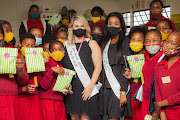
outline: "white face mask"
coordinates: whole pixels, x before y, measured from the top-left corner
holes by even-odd
[[[36,46],[37,46],[41,44],[42,44],[42,38],[38,38],[36,37],[35,47]]]
[[[160,44],[156,45],[151,45],[145,46],[146,50],[151,54],[153,55],[157,53],[160,49]]]

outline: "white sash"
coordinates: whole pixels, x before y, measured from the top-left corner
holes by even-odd
[[[105,47],[104,51],[103,52],[103,64],[106,76],[109,83],[114,93],[117,97],[119,100],[120,98],[120,91],[121,87],[119,83],[114,75],[110,66],[109,63],[108,55],[108,51],[111,39],[110,41],[109,39],[109,41]],[[128,90],[126,94],[128,93],[130,89],[130,84],[128,87]]]
[[[81,82],[84,87],[84,88],[88,86],[91,80],[83,64],[82,63],[82,62],[76,49],[76,48],[75,44],[69,45],[68,42],[70,41],[66,41],[66,46],[69,57],[72,64]],[[99,81],[98,84],[95,84],[92,92],[91,97],[97,94],[98,92],[99,94],[99,89],[100,89],[102,85]]]

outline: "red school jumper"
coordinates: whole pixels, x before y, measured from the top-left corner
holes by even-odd
[[[0,74],[0,120],[15,120],[17,114],[15,113],[17,113],[18,101],[18,84],[23,84],[27,82],[28,81],[23,81],[25,80],[21,78],[17,75],[14,75],[14,78],[10,78],[9,75],[10,74]],[[29,76],[25,73],[23,76],[23,78],[27,79],[28,77]],[[20,57],[19,53],[18,56],[19,57]],[[23,68],[24,70],[25,72],[25,68]]]
[[[180,57],[168,70],[168,64],[167,59],[157,64],[155,70],[155,97],[157,102],[167,99],[169,106],[162,109],[162,110],[160,111],[165,110],[166,116],[168,120],[180,120],[180,71]]]
[[[176,31],[177,30],[176,27],[175,23],[171,20],[167,18],[166,18],[163,16],[162,15],[161,19],[168,19],[171,23],[172,27],[172,31]],[[144,24],[148,27],[149,26],[156,27],[156,25],[152,19],[150,19],[148,23]]]
[[[54,91],[52,90],[56,82],[58,75],[58,74],[53,72],[51,68],[58,65],[52,58],[49,58],[49,62],[46,63],[46,70],[43,75],[43,78],[40,80],[38,82],[41,87],[40,92],[41,103],[42,109],[42,114],[43,120],[67,120],[66,116],[66,112],[64,102],[63,103],[64,95],[60,92]],[[59,66],[62,67],[61,63]]]
[[[133,80],[134,80],[133,78],[131,81],[130,79],[131,85],[131,100],[132,114],[134,114],[130,117],[126,117],[125,120],[141,120],[141,103],[137,102],[139,101],[133,100],[133,98],[137,90],[141,85],[142,83],[141,84],[141,80],[140,78],[136,84]]]
[[[160,51],[158,55],[154,56],[152,60],[150,60],[150,54],[147,52],[144,54],[145,60],[144,66],[143,66],[142,70],[144,78],[143,91],[143,98],[141,108],[141,114],[142,118],[140,119],[144,120],[144,118],[149,112],[148,113],[149,109],[150,95],[151,84],[154,72],[155,66],[157,63],[159,59],[163,54],[163,51]]]
[[[37,78],[37,80],[41,79],[42,72],[37,72],[39,73],[28,73],[28,77],[30,78],[26,79],[29,81],[25,84],[21,85],[19,85],[18,92],[19,93],[18,98],[19,105],[18,110],[17,120],[40,120],[42,119],[41,108],[39,93],[39,92],[36,88],[34,92],[35,93],[25,93],[22,91],[22,87],[25,86],[31,85],[35,85],[34,80],[35,75]],[[27,78],[22,78],[25,79]]]

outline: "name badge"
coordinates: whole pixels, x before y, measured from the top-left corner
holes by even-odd
[[[165,76],[167,77],[162,77],[162,83],[164,84],[172,82],[171,81],[170,76]]]

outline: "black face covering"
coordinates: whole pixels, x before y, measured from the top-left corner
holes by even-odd
[[[85,35],[86,33],[86,29],[76,29],[78,30],[73,30],[73,34],[78,37],[81,37]]]
[[[94,41],[95,39],[97,43],[100,44],[102,40],[102,37],[104,37],[98,34],[93,34],[91,35]]]
[[[107,30],[111,36],[115,36],[119,33],[119,29],[121,28],[113,27],[107,27]]]

